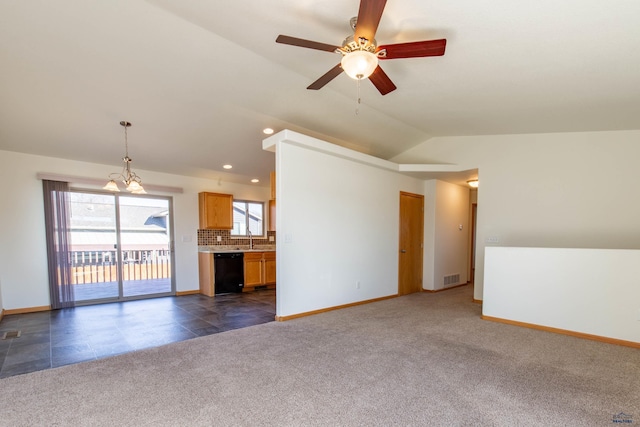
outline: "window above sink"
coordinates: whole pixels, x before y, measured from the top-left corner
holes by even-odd
[[[250,233],[254,237],[261,237],[265,235],[265,224],[264,220],[265,216],[265,210],[264,203],[242,200],[233,200],[233,227],[231,231],[231,236],[236,237],[249,237]]]

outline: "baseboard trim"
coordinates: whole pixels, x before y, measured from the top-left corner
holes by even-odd
[[[176,291],[176,296],[183,296],[188,295],[199,294],[200,292],[200,290],[198,288],[197,290],[181,291]]]
[[[317,310],[286,316],[275,316],[275,321],[286,321],[298,318],[305,317],[326,312],[332,311],[355,306],[367,304],[380,301],[394,298],[398,297],[397,293],[396,295],[392,295],[368,300],[351,303],[337,306],[329,307]]]
[[[457,285],[441,289],[434,290],[426,289],[422,289],[422,292],[432,293],[436,293],[445,291],[468,285],[471,282],[467,282],[467,283]]]
[[[1,322],[5,314],[5,310],[3,309],[1,310],[0,311],[0,320]]]
[[[528,323],[482,315],[481,318],[485,320],[533,329],[581,338],[612,344],[636,348],[640,348],[640,343],[631,341],[622,340],[601,336],[578,332]]]
[[[472,299],[472,302],[478,304],[482,304],[483,302],[483,300],[477,299],[473,298],[475,299]]]
[[[50,311],[51,310],[51,306],[41,306],[37,307],[30,307],[15,309],[5,309],[4,312],[5,315],[22,314],[29,313],[46,311]]]

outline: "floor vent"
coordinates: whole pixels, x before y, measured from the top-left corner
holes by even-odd
[[[444,276],[444,286],[452,285],[455,284],[459,284],[460,280],[460,274],[452,274],[454,275],[450,275]]]
[[[8,331],[4,333],[2,337],[3,340],[15,338],[19,338],[21,334],[21,331]]]

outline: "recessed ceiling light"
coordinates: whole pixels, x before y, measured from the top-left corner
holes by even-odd
[[[224,166],[223,164],[223,168],[226,169],[232,169],[233,166],[229,164],[225,164]]]
[[[265,128],[264,130],[263,128],[263,133],[269,135],[273,134],[274,132],[275,131],[271,128]]]
[[[251,182],[254,183],[258,183],[259,181],[259,179],[252,179]]]

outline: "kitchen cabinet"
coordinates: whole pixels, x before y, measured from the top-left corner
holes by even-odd
[[[244,272],[245,276],[244,285],[244,290],[251,290],[257,286],[275,285],[276,281],[276,253],[273,251],[269,252],[246,252],[244,255]]]
[[[273,172],[270,172],[270,179],[271,199],[276,199],[276,175],[275,171],[271,171]]]
[[[276,174],[274,170],[270,174],[270,180],[271,198],[268,205],[269,209],[268,227],[268,231],[276,231]]]
[[[268,231],[276,231],[276,200],[272,199],[273,200],[269,200],[268,206],[269,210],[268,227]]]
[[[264,261],[263,265],[264,267],[264,271],[265,285],[276,285],[276,251],[270,252],[264,252]]]
[[[199,193],[199,229],[233,229],[233,195],[227,194],[204,192]]]
[[[199,281],[200,293],[209,297],[213,297],[215,292],[214,279],[214,268],[213,257],[211,253],[200,252],[198,255],[199,275]]]

